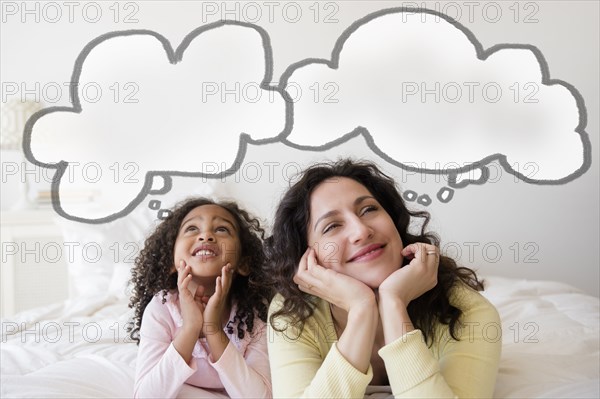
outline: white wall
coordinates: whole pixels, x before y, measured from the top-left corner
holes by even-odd
[[[439,233],[448,252],[457,256],[462,264],[479,269],[482,273],[533,279],[551,279],[570,283],[594,295],[599,295],[599,170],[595,155],[598,144],[599,59],[598,2],[541,1],[520,4],[518,18],[510,3],[499,2],[503,15],[496,23],[492,22],[494,8],[483,3],[469,15],[469,8],[462,3],[457,3],[461,12],[460,22],[472,31],[485,48],[502,43],[532,44],[542,52],[548,64],[551,77],[570,83],[582,94],[587,111],[587,132],[591,141],[592,167],[580,177],[564,185],[536,185],[517,180],[498,167],[493,167],[494,181],[481,186],[474,185],[456,190],[452,201],[445,205],[436,200],[428,209],[433,215],[432,228]],[[222,2],[197,3],[187,2],[132,2],[120,4],[117,24],[113,2],[82,3],[74,9],[70,23],[67,8],[59,1],[56,9],[28,3],[32,14],[23,14],[20,2],[3,2],[1,34],[3,102],[20,96],[24,87],[29,89],[28,99],[38,95],[46,104],[55,98],[55,92],[43,92],[59,84],[63,89],[62,98],[52,105],[69,105],[67,90],[63,83],[69,81],[75,60],[84,46],[99,35],[110,31],[128,29],[149,29],[162,34],[176,46],[186,34],[205,23],[214,21],[220,14],[208,16],[203,11],[216,9],[221,12]],[[321,3],[319,22],[315,23],[313,2],[299,3],[304,15],[297,23],[290,23],[293,9],[286,8],[290,14],[283,16],[284,3],[274,9],[270,22],[267,6],[261,2],[254,3],[263,14],[258,23],[269,33],[274,57],[274,81],[292,63],[308,58],[328,58],[338,36],[353,22],[373,11],[388,7],[408,5],[408,2],[349,2]],[[265,218],[269,219],[286,182],[281,173],[295,171],[294,165],[306,165],[313,161],[345,155],[378,159],[359,137],[326,152],[297,150],[279,143],[249,147],[240,172],[226,179],[226,191]],[[379,159],[382,167],[397,177],[402,188],[433,196],[446,182],[433,176],[410,174]],[[238,17],[254,20],[254,11],[238,2]],[[3,167],[3,188],[15,189],[16,177],[5,175]],[[183,190],[182,178],[176,180],[171,195],[188,188],[191,181],[187,181]],[[444,2],[430,2],[430,6],[455,15],[456,9],[444,8]],[[334,10],[338,23],[323,23],[324,16]],[[138,23],[125,23],[124,19],[131,12]],[[3,198],[3,209],[10,208],[13,198]],[[525,23],[524,18],[532,12],[537,22]],[[102,10],[102,17],[94,23],[96,6]],[[165,153],[158,147],[155,157],[177,156]],[[252,168],[259,164],[262,175],[257,179]],[[7,94],[6,89],[17,84],[18,93]],[[62,17],[55,23],[56,10],[62,11]],[[145,207],[151,198],[161,198],[156,194],[138,206]],[[41,180],[38,187],[47,188],[49,184]],[[231,10],[235,10],[236,3],[228,3]],[[271,182],[270,171],[276,176]],[[482,14],[484,7],[490,14]]]

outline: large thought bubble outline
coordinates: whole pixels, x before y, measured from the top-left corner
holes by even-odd
[[[40,167],[57,170],[52,179],[51,186],[51,199],[54,210],[62,217],[74,221],[92,224],[98,224],[107,223],[125,216],[135,209],[144,199],[149,194],[164,194],[172,188],[172,176],[210,178],[222,178],[236,173],[245,157],[248,144],[261,145],[277,142],[286,129],[272,138],[258,139],[252,139],[247,133],[240,133],[238,152],[233,162],[233,166],[223,171],[216,173],[170,171],[148,171],[141,189],[134,199],[122,210],[102,218],[90,219],[76,216],[66,213],[61,205],[59,190],[61,180],[69,165],[68,161],[61,161],[57,163],[45,163],[36,159],[31,149],[31,137],[33,128],[37,120],[48,114],[55,112],[64,112],[81,113],[83,109],[79,97],[78,87],[83,65],[87,57],[94,48],[105,41],[110,39],[135,35],[149,35],[159,40],[166,53],[169,63],[173,65],[181,62],[185,51],[192,41],[203,32],[229,25],[235,25],[251,28],[257,31],[261,37],[265,60],[265,73],[259,87],[263,89],[278,92],[285,101],[286,114],[285,123],[291,123],[291,103],[288,93],[277,87],[268,85],[272,81],[273,65],[273,59],[269,34],[259,26],[244,22],[224,20],[208,24],[195,29],[184,37],[178,47],[174,50],[169,40],[160,34],[150,30],[140,29],[108,32],[90,41],[83,49],[76,60],[69,88],[73,107],[63,106],[49,107],[37,112],[31,116],[25,124],[23,136],[23,149],[26,159]],[[152,187],[156,177],[161,177],[164,182],[164,187],[157,189]]]
[[[497,160],[507,172],[530,184],[545,185],[559,185],[567,183],[583,175],[591,166],[591,144],[588,134],[584,130],[587,124],[587,113],[583,98],[577,89],[567,82],[557,79],[551,79],[548,65],[542,53],[536,46],[528,44],[497,44],[485,50],[482,45],[470,30],[454,19],[440,12],[423,8],[397,7],[377,11],[367,15],[351,24],[340,36],[335,43],[330,60],[314,58],[310,58],[294,63],[287,68],[282,75],[279,87],[286,87],[291,76],[297,69],[314,64],[322,64],[334,70],[339,69],[339,59],[345,43],[355,31],[364,25],[380,17],[395,13],[429,14],[445,20],[463,33],[475,48],[478,59],[483,61],[498,51],[505,49],[523,49],[531,51],[534,55],[539,65],[542,76],[542,84],[549,86],[557,84],[566,88],[575,99],[579,113],[579,122],[574,131],[579,134],[583,148],[583,161],[580,167],[569,175],[559,179],[545,180],[537,180],[524,175],[514,170],[506,159],[506,155],[499,153],[490,155],[462,167],[447,169],[429,169],[410,166],[396,160],[377,146],[375,139],[365,127],[360,126],[345,134],[325,144],[316,146],[297,144],[287,139],[293,132],[293,122],[287,125],[292,127],[287,129],[281,143],[299,150],[308,151],[326,151],[362,135],[369,148],[380,157],[389,163],[409,172],[438,175],[449,175],[449,185],[456,188],[461,188],[471,184],[484,184],[489,176],[486,165]],[[476,181],[464,181],[457,183],[457,175],[470,172],[479,168],[482,173],[482,177]]]
[[[587,122],[587,115],[583,98],[576,88],[570,84],[558,79],[551,79],[547,63],[541,51],[536,46],[525,44],[497,44],[485,50],[472,32],[457,21],[448,16],[436,11],[418,8],[401,7],[380,10],[367,15],[351,24],[337,39],[330,60],[310,58],[292,64],[284,71],[277,86],[271,86],[273,67],[273,59],[269,36],[263,28],[254,24],[236,21],[220,21],[197,28],[184,37],[180,45],[174,50],[169,41],[158,33],[148,30],[134,30],[110,32],[97,37],[86,45],[77,58],[71,80],[70,89],[73,106],[49,107],[34,114],[25,125],[23,140],[23,149],[26,159],[38,166],[56,170],[51,185],[51,199],[54,210],[64,218],[80,222],[94,224],[106,223],[127,215],[141,203],[148,194],[160,194],[170,191],[172,176],[197,177],[216,179],[232,175],[239,170],[245,157],[248,144],[263,145],[280,142],[290,147],[303,151],[326,151],[361,135],[370,149],[385,161],[407,171],[428,174],[450,174],[449,185],[459,188],[471,184],[483,184],[487,180],[486,165],[497,160],[507,172],[530,184],[549,185],[558,185],[567,183],[577,178],[587,171],[591,165],[591,143],[585,129]],[[430,14],[442,19],[461,31],[469,40],[476,50],[477,59],[482,60],[503,49],[525,49],[531,51],[539,64],[543,85],[560,85],[566,88],[575,100],[579,114],[579,122],[574,131],[579,134],[583,147],[583,162],[580,168],[563,178],[552,180],[535,180],[512,169],[504,154],[496,153],[465,166],[449,170],[427,169],[404,164],[390,156],[376,145],[375,140],[367,129],[360,126],[338,138],[318,146],[298,145],[287,139],[292,134],[294,123],[294,104],[285,88],[292,73],[302,67],[312,64],[323,64],[332,69],[338,69],[339,57],[345,43],[355,31],[363,25],[383,16],[396,13]],[[238,25],[254,29],[261,35],[265,59],[265,75],[260,85],[262,89],[278,92],[285,101],[285,125],[283,131],[274,137],[256,140],[245,133],[240,134],[238,151],[233,166],[226,170],[216,173],[170,171],[147,171],[142,188],[133,200],[122,210],[98,219],[87,219],[66,213],[61,206],[59,190],[61,180],[68,166],[68,162],[46,163],[37,160],[31,151],[31,136],[34,124],[43,116],[53,112],[63,112],[82,113],[82,108],[77,88],[85,59],[95,47],[106,40],[120,36],[139,35],[150,35],[160,41],[167,55],[169,62],[174,65],[181,61],[185,50],[194,38],[202,33],[226,25]],[[475,170],[480,168],[483,176],[476,181],[464,181],[457,183],[457,175]],[[161,177],[166,185],[161,189],[152,188],[154,177]]]

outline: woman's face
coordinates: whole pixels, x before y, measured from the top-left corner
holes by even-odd
[[[316,249],[318,264],[357,279],[375,289],[392,273],[401,267],[403,257],[401,253],[403,246],[400,236],[390,216],[372,195],[366,187],[352,179],[343,177],[327,179],[317,186],[310,197],[310,217],[307,234],[308,244]]]
[[[221,268],[229,262],[235,271],[241,258],[241,244],[239,238],[238,227],[232,215],[225,209],[217,205],[201,205],[190,211],[184,218],[180,226],[174,247],[174,265],[178,266],[181,259],[191,266],[193,277],[216,277],[221,275]]]

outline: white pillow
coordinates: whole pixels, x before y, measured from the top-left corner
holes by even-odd
[[[111,286],[116,264],[123,264],[131,266],[143,240],[153,223],[149,212],[139,207],[125,217],[106,224],[90,224],[75,222],[61,218],[59,222],[65,243],[66,248],[73,248],[67,257],[70,293],[70,297],[91,296],[106,293]]]

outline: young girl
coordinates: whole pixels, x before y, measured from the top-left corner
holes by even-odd
[[[274,397],[362,397],[367,393],[392,393],[394,397],[416,398],[492,397],[501,349],[500,322],[496,309],[476,291],[483,288],[473,271],[458,267],[453,260],[440,254],[438,238],[425,231],[429,217],[428,212],[412,212],[407,209],[393,181],[373,164],[342,160],[335,163],[316,165],[308,168],[284,196],[276,212],[272,236],[269,240],[269,276],[279,292],[270,306],[270,351]]]
[[[134,392],[134,397],[153,397],[172,398],[177,396],[184,384],[212,390],[225,390],[230,397],[271,398],[271,384],[267,348],[265,323],[270,295],[268,290],[256,284],[265,257],[262,245],[264,231],[257,220],[233,203],[218,203],[202,198],[188,199],[177,206],[146,240],[132,270],[133,294],[129,307],[135,307],[135,318],[130,330],[131,336],[139,345]]]

